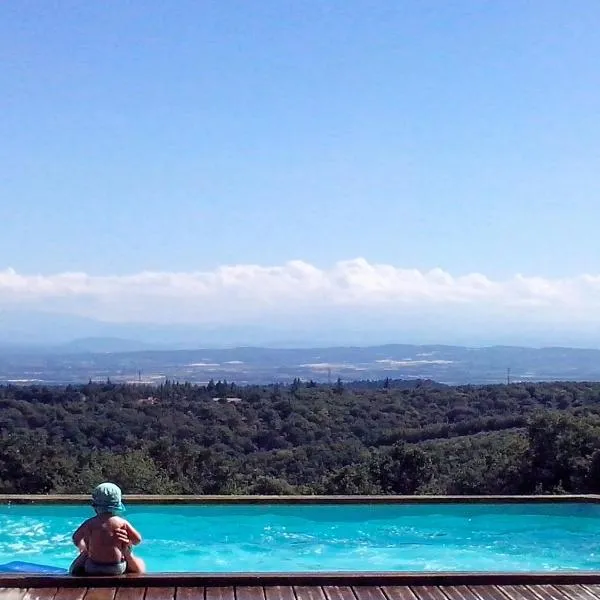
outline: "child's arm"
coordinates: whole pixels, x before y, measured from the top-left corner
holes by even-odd
[[[142,540],[141,534],[127,521],[124,521],[124,526],[126,530],[131,544],[134,545],[138,545]]]
[[[72,537],[73,542],[79,549],[82,552],[86,551],[86,539],[88,535],[88,525],[87,521],[80,525],[79,527],[74,533]]]

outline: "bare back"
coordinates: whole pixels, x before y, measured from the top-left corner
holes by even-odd
[[[127,522],[120,517],[108,514],[104,514],[91,518],[86,524],[86,529],[85,542],[88,554],[91,559],[99,562],[108,563],[119,562],[123,559],[122,544],[116,536],[116,531],[127,526]]]

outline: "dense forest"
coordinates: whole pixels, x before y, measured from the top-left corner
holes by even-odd
[[[447,387],[427,381],[393,381],[324,385],[295,381],[292,385],[250,386],[240,387],[223,381],[202,386],[167,382],[159,387],[89,383],[81,386],[55,387],[0,386],[0,493],[84,493],[103,480],[113,480],[130,493],[233,494],[448,494],[596,493],[600,491],[600,383],[553,383]]]

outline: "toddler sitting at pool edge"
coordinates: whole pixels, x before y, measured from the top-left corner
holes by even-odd
[[[70,571],[71,575],[121,575],[125,573],[145,573],[145,565],[143,561],[132,554],[132,546],[141,543],[141,536],[130,523],[119,515],[125,510],[122,501],[121,489],[113,483],[102,483],[92,491],[92,505],[97,514],[80,525],[73,535],[73,542],[80,549],[80,554],[71,565]]]

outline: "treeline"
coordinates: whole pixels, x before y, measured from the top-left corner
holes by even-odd
[[[361,382],[354,385],[303,383],[297,380],[292,385],[246,386],[211,381],[207,387],[167,382],[159,387],[91,383],[63,388],[0,386],[0,493],[85,493],[101,480],[113,480],[130,493],[233,494],[463,494],[600,493],[600,383],[551,383],[448,387],[429,382]]]

